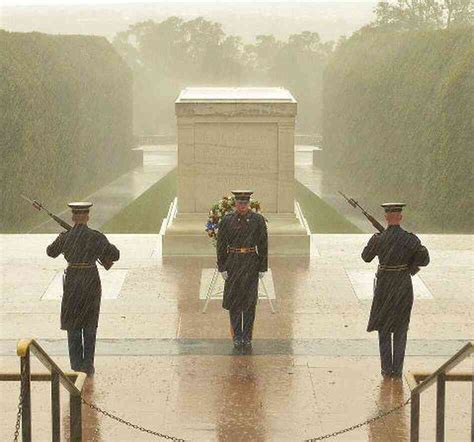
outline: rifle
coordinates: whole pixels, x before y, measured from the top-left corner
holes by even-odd
[[[72,226],[66,222],[56,215],[52,213],[41,203],[36,200],[31,200],[23,195],[19,195],[24,199],[30,203],[31,203],[33,207],[39,211],[43,210],[45,212],[55,221],[62,227],[67,231],[71,230]],[[111,268],[114,262],[102,262],[99,258],[98,262],[107,270]]]
[[[386,229],[371,215],[355,200],[353,198],[349,198],[340,191],[337,192],[341,194],[352,207],[360,209],[364,215],[374,227],[376,229],[381,233]],[[409,264],[409,270],[411,275],[415,275],[420,270],[419,267]]]

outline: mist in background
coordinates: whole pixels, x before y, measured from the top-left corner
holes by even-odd
[[[373,12],[376,2],[207,2],[196,2],[138,3],[107,5],[73,5],[65,1],[63,6],[48,5],[44,6],[5,6],[1,7],[0,27],[11,31],[24,32],[36,31],[48,33],[102,35],[112,41],[116,33],[123,31],[135,23],[147,20],[162,21],[172,16],[178,16],[186,21],[200,17],[221,23],[225,33],[229,35],[239,35],[244,42],[251,43],[258,34],[272,34],[279,39],[286,39],[290,35],[305,30],[319,33],[323,40],[334,40],[343,35],[349,36],[353,32],[369,22],[374,18]]]
[[[133,167],[130,155],[139,135],[175,135],[174,101],[182,88],[190,86],[279,86],[287,88],[298,100],[297,134],[311,134],[322,141],[322,153],[318,165],[325,182],[338,182],[348,193],[375,208],[383,200],[406,200],[409,204],[406,212],[415,230],[428,232],[465,233],[473,232],[473,203],[471,194],[464,190],[472,188],[474,97],[474,3],[470,0],[421,0],[415,3],[394,0],[376,3],[190,3],[3,7],[0,38],[3,112],[1,129],[2,176],[8,179],[1,199],[2,229],[12,231],[28,225],[25,207],[20,209],[16,189],[36,191],[47,196],[55,208],[73,194],[79,199]]]

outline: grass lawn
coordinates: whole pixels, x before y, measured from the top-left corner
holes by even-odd
[[[105,233],[158,233],[162,223],[168,212],[169,206],[177,192],[177,170],[174,169],[104,225],[101,229]],[[296,199],[299,203],[312,233],[363,233],[359,229],[347,220],[338,212],[301,184],[296,180],[295,185]]]
[[[101,231],[105,233],[158,233],[163,220],[167,215],[171,203],[177,193],[177,170],[175,168],[152,186],[145,192],[101,227]]]
[[[363,233],[361,230],[349,221],[336,210],[325,202],[299,182],[295,180],[295,199],[298,201],[309,226],[311,233]]]

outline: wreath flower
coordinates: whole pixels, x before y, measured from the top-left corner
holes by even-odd
[[[208,219],[205,225],[205,230],[208,236],[211,240],[214,247],[216,247],[217,241],[218,228],[221,220],[225,215],[234,211],[235,207],[235,198],[232,194],[232,196],[223,196],[221,200],[213,204],[209,211]],[[250,198],[249,206],[251,210],[257,213],[261,212],[261,206],[259,201]],[[268,221],[265,217],[265,221],[269,222]]]

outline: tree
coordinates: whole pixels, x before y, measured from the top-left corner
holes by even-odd
[[[246,66],[248,67],[251,73],[250,76],[267,81],[272,81],[272,73],[274,66],[274,61],[283,46],[283,42],[279,41],[272,35],[257,35],[256,37],[255,44],[250,44],[245,46],[244,50]]]
[[[146,21],[132,25],[124,32],[118,33],[114,40],[114,46],[134,71],[134,102],[135,128],[138,133],[164,133],[173,132],[175,127],[174,102],[179,91],[186,86],[208,85],[237,86],[243,85],[280,86],[288,88],[298,99],[300,108],[299,126],[309,131],[318,130],[322,106],[321,101],[322,75],[333,46],[332,42],[322,42],[318,33],[307,31],[289,36],[288,41],[279,41],[272,35],[258,35],[254,44],[244,45],[240,37],[226,35],[220,23],[209,21],[201,17],[187,21],[177,17],[170,17],[162,22]]]
[[[472,25],[474,22],[474,0],[445,0],[446,20],[446,27],[458,27]]]
[[[379,2],[374,10],[376,19],[372,26],[383,28],[390,30],[423,30],[436,29],[453,26],[462,26],[473,24],[473,0],[397,0],[394,2],[385,0]]]
[[[176,96],[183,87],[195,84],[238,83],[242,74],[242,66],[240,59],[242,52],[242,43],[238,37],[226,36],[220,23],[209,21],[201,17],[188,21],[175,17],[171,17],[161,22],[150,20],[131,25],[127,31],[118,33],[113,42],[116,49],[134,71],[135,85],[135,128],[138,133],[167,133],[173,131],[175,122],[173,109]]]
[[[435,29],[441,27],[442,23],[443,11],[441,4],[434,0],[397,0],[396,4],[384,1],[378,3],[374,11],[376,15],[376,20],[375,25],[381,27],[393,30],[420,30]]]
[[[299,102],[298,129],[311,132],[318,131],[320,126],[322,107],[322,74],[333,48],[333,42],[322,42],[318,33],[307,31],[297,34],[293,34],[288,37],[288,41],[279,41],[272,35],[258,35],[254,45],[247,45],[245,49],[246,59],[251,67],[247,72],[253,72],[254,77],[262,84],[287,87]]]

